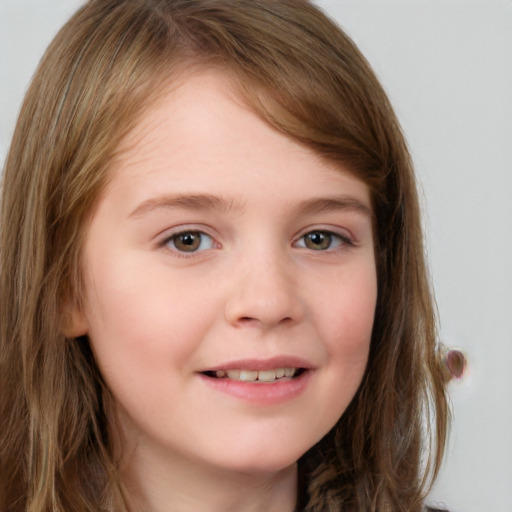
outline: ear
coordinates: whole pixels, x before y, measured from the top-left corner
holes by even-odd
[[[76,304],[68,304],[64,309],[61,315],[60,330],[63,335],[68,338],[76,338],[84,335],[88,333],[88,328],[89,328],[87,319],[79,305],[75,303]]]

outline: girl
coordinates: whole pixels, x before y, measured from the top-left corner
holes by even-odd
[[[2,195],[1,244],[1,511],[287,511],[422,511],[426,489],[439,468],[446,438],[447,410],[443,371],[438,362],[434,313],[424,262],[418,204],[410,158],[396,118],[374,74],[351,40],[307,0],[90,0],[61,30],[44,56],[23,106],[6,164]]]

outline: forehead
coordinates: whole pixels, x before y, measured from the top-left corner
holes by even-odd
[[[348,169],[328,161],[308,148],[273,128],[250,108],[239,93],[235,82],[228,74],[216,69],[196,69],[192,72],[185,73],[166,87],[156,101],[143,114],[133,129],[122,143],[112,167],[111,186],[122,187],[124,182],[140,192],[143,188],[150,195],[160,193],[162,188],[180,193],[195,193],[190,187],[209,188],[208,192],[220,193],[227,185],[233,190],[245,191],[248,185],[257,187],[258,191],[270,195],[276,188],[285,191],[288,197],[293,196],[296,186],[301,184],[298,176],[307,176],[308,182],[327,189],[333,180],[358,182],[362,199],[369,205],[368,191],[362,182],[352,177]]]

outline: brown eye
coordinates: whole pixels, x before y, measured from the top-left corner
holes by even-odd
[[[330,231],[317,230],[306,233],[298,240],[296,244],[299,247],[316,251],[326,251],[335,249],[344,245],[353,245],[351,239],[345,236]]]
[[[333,240],[332,241],[333,236],[328,233],[320,231],[316,231],[309,233],[304,236],[304,243],[305,247],[315,250],[325,250],[330,248],[332,244]]]
[[[167,245],[180,252],[185,252],[190,253],[213,248],[213,241],[210,236],[198,231],[188,231],[173,235],[168,241]]]

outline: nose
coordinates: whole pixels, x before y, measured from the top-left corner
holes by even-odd
[[[237,327],[246,326],[252,326],[267,329],[286,324],[292,325],[300,321],[304,315],[304,305],[299,294],[298,275],[294,272],[293,265],[282,255],[258,254],[251,257],[246,259],[241,258],[232,270],[231,279],[232,285],[225,306],[225,316],[228,323]]]

